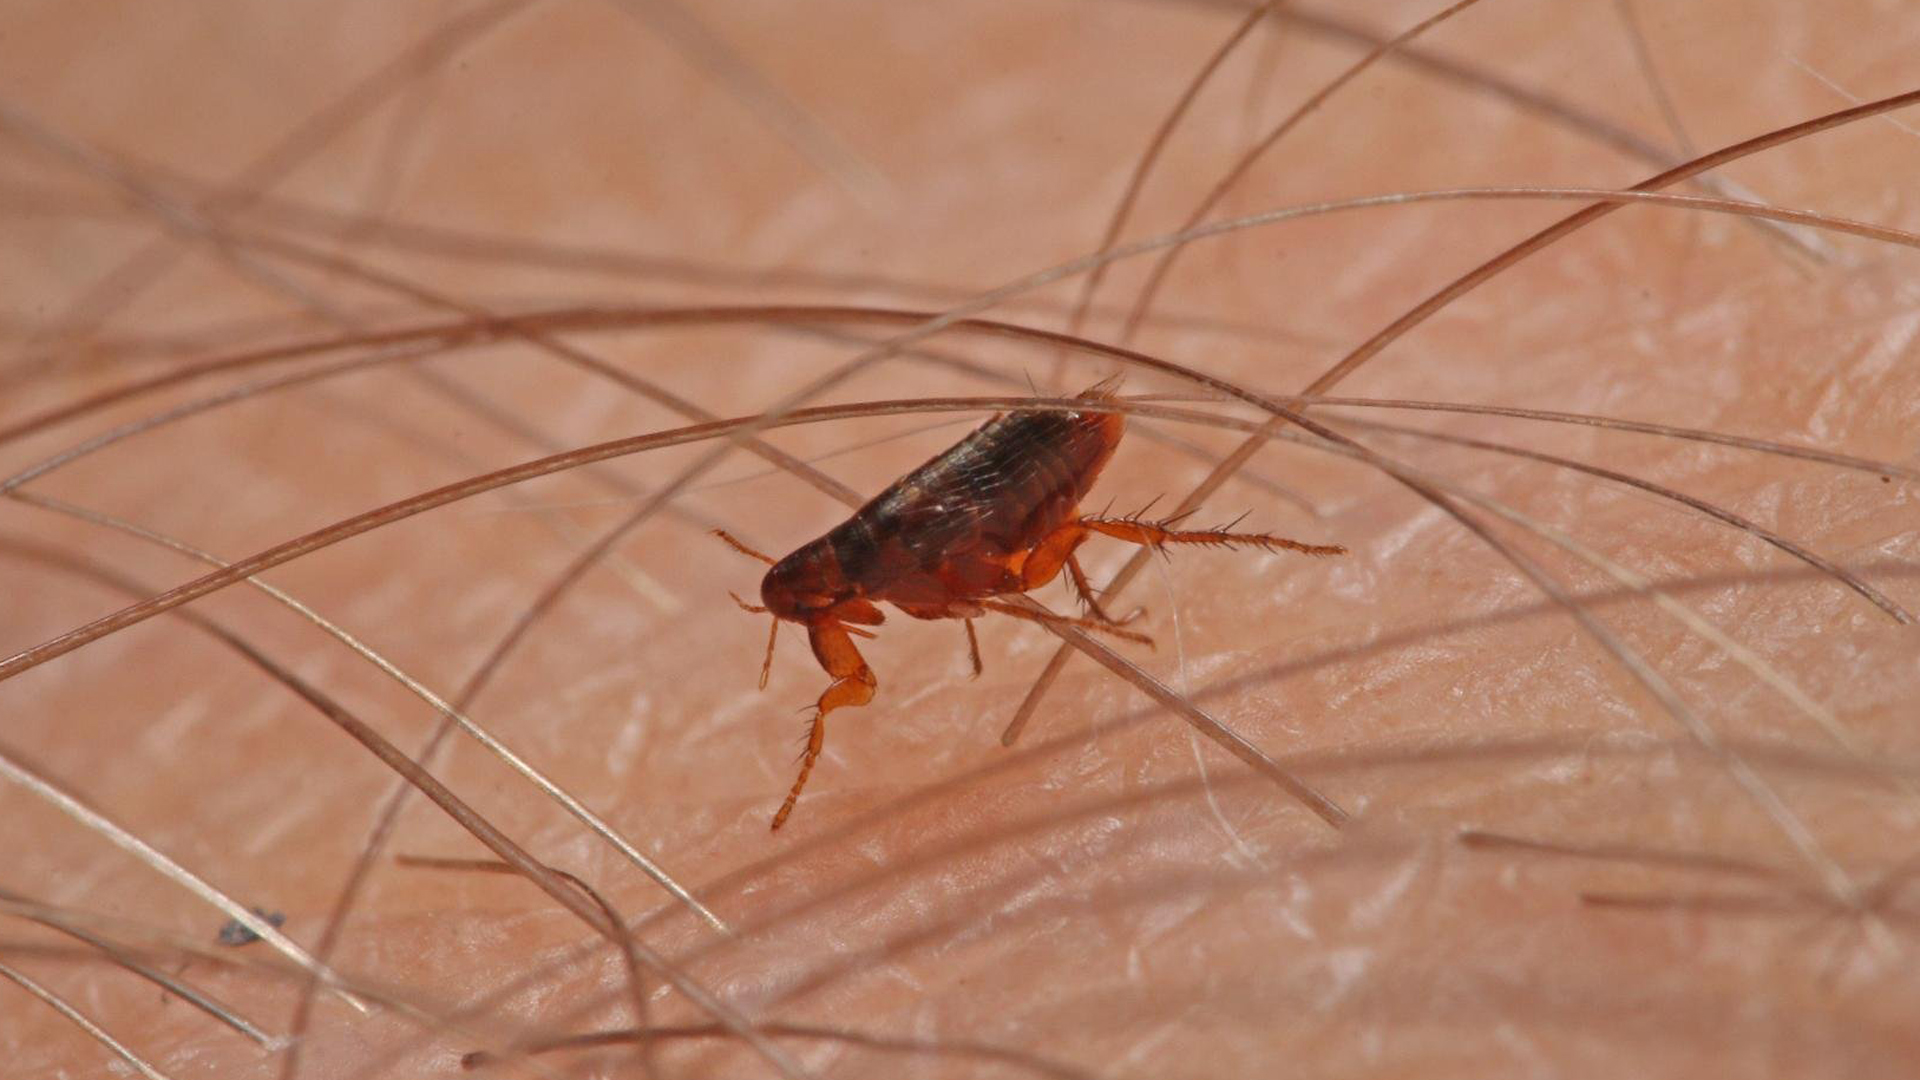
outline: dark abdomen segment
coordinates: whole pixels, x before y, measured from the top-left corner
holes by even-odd
[[[978,598],[1009,590],[1007,558],[1029,548],[1072,516],[1120,440],[1124,420],[1119,414],[1018,411],[993,419],[880,494],[819,542],[830,547],[846,579],[865,596],[905,604],[940,604],[966,597]]]

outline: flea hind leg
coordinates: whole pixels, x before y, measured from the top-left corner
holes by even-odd
[[[981,605],[987,610],[1038,623],[1043,625],[1066,626],[1102,633],[1151,647],[1154,643],[1152,638],[1147,635],[1125,629],[1110,621],[1060,615],[1043,609],[1032,610],[995,600],[981,600]]]
[[[1074,524],[1089,530],[1146,547],[1159,548],[1169,544],[1195,544],[1228,547],[1250,547],[1270,551],[1285,550],[1316,556],[1345,555],[1348,549],[1338,545],[1316,545],[1264,533],[1243,533],[1231,531],[1234,523],[1218,529],[1186,530],[1175,528],[1186,515],[1181,515],[1158,522],[1143,521],[1136,518],[1081,518]]]
[[[1144,609],[1137,608],[1126,616],[1116,619],[1110,616],[1097,601],[1096,594],[1077,558],[1077,554],[1069,553],[1066,559],[1066,568],[1075,592],[1090,616],[1097,621],[1115,626],[1121,626],[1132,622],[1143,613]]]
[[[836,621],[814,623],[809,629],[810,642],[816,657],[826,671],[834,680],[819,698],[810,725],[807,744],[802,756],[800,771],[788,795],[772,821],[771,828],[778,831],[792,812],[823,747],[825,716],[838,708],[863,706],[874,697],[877,680],[855,646],[845,626]]]
[[[1090,530],[1077,521],[1069,521],[1044,536],[1027,555],[1019,570],[1019,591],[1026,592],[1051,582],[1065,567],[1075,591],[1094,623],[1104,628],[1121,626],[1132,620],[1132,616],[1117,620],[1108,615],[1098,602],[1095,593],[1077,559],[1075,552],[1091,535]]]
[[[1051,582],[1059,573],[1062,568],[1072,562],[1075,549],[1089,537],[1090,533],[1075,520],[1064,524],[1042,537],[1026,555],[1017,570],[1018,591],[1027,592]],[[1090,599],[1090,592],[1082,595]]]

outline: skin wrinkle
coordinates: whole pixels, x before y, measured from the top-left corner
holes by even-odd
[[[1275,442],[1253,464],[1326,516],[1246,486],[1224,488],[1196,517],[1350,546],[1343,560],[1182,552],[1165,565],[1177,599],[1142,593],[1159,650],[1115,650],[1170,683],[1175,611],[1196,701],[1366,823],[1332,835],[1229,759],[1205,759],[1219,810],[1271,870],[1235,872],[1184,733],[1100,669],[1075,664],[1019,747],[994,742],[1054,641],[1040,629],[986,619],[973,681],[960,628],[895,617],[863,643],[882,694],[836,727],[799,813],[775,841],[764,834],[819,675],[801,635],[782,634],[765,693],[756,690],[767,626],[732,607],[764,568],[679,525],[637,534],[615,553],[672,593],[672,612],[592,574],[539,623],[487,689],[487,717],[743,932],[725,944],[466,749],[434,772],[551,867],[591,882],[655,950],[744,1012],[812,1072],[843,1078],[1030,1076],[1014,1061],[783,1036],[778,1026],[1030,1054],[1079,1077],[1764,1075],[1901,1078],[1917,1054],[1909,965],[1885,965],[1705,756],[1634,698],[1566,620],[1486,552],[1365,471]],[[969,294],[898,291],[996,282],[1091,251],[1154,125],[1255,2],[901,5],[830,0],[809,6],[700,5],[699,19],[892,185],[892,207],[865,211],[671,46],[608,4],[533,4],[339,135],[223,227],[235,238],[280,237],[496,310],[808,303],[931,308]],[[1831,559],[1909,609],[1920,599],[1912,521],[1915,364],[1893,330],[1910,314],[1912,253],[1837,234],[1812,258],[1740,218],[1633,206],[1465,296],[1340,388],[1353,396],[1558,410],[1779,440],[1865,460],[1852,467],[1498,415],[1413,417],[1437,432],[1585,462],[1686,492]],[[1633,3],[1635,44],[1616,6],[1494,2],[1394,51],[1281,143],[1231,213],[1403,190],[1631,184],[1672,164],[1665,97],[1700,147],[1720,146],[1844,106],[1794,60],[1868,101],[1910,89],[1916,32],[1868,3]],[[1853,762],[1789,703],[1635,594],[1500,524],[1690,700],[1814,831],[1903,949],[1914,930],[1917,742],[1912,631],[1766,545],[1557,469],[1394,439],[1409,461],[1552,524],[1700,612],[1855,731],[1868,761]],[[0,685],[7,740],[311,945],[387,784],[344,740],[308,734],[273,689],[158,619]],[[223,183],[381,64],[486,3],[145,6],[75,2],[23,8],[0,39],[0,98],[192,204],[248,195]],[[151,430],[41,477],[29,488],[239,555],[445,481],[539,453],[378,368]],[[539,892],[492,875],[393,871],[387,863],[343,931],[336,964],[350,982],[465,1018],[466,1035],[320,1001],[301,1058],[306,1079],[448,1075],[489,1037],[557,1037],[631,1026],[621,959]],[[1508,201],[1413,204],[1236,233],[1186,251],[1145,350],[1282,398],[1473,263],[1577,207]],[[0,236],[3,429],[147,374],[327,333],[194,251],[75,350],[28,346],[153,236],[112,215],[10,214]],[[280,567],[286,588],[376,636],[428,684],[456,687],[583,543],[521,514],[429,515]],[[1261,130],[1238,109],[1277,119],[1374,46],[1444,5],[1397,0],[1365,11],[1290,1],[1251,37],[1278,41],[1273,66],[1236,53],[1192,105],[1138,200],[1126,237],[1165,233]],[[578,346],[724,416],[751,414],[864,347],[744,328],[579,333]],[[18,948],[0,955],[171,1075],[275,1076],[280,1059],[109,964]],[[1915,140],[1877,119],[1754,156],[1709,175],[1759,200],[1913,231]],[[123,914],[209,944],[219,923],[0,789],[6,888],[51,904]],[[673,427],[665,412],[512,347],[425,361],[568,447]],[[196,604],[411,748],[434,717],[300,623],[235,590]],[[778,556],[838,521],[843,509],[774,473],[684,495],[684,512]],[[879,443],[889,419],[779,429],[768,444],[829,468],[868,496],[958,436],[951,427]],[[0,652],[12,653],[109,611],[105,595],[8,562]],[[9,984],[0,1033],[26,1077],[95,1073],[112,1053]],[[159,586],[200,572],[166,554],[2,502],[0,528]],[[299,365],[170,388],[0,445],[4,477],[92,435]],[[608,461],[605,480],[554,476],[523,492],[592,536],[626,512],[567,504],[661,485],[699,450]],[[1188,491],[1207,466],[1131,434],[1093,496],[1125,509]],[[195,958],[182,977],[285,1032],[299,984]],[[111,191],[25,152],[5,168],[9,205],[101,209]],[[272,259],[308,295],[382,328],[456,319]],[[902,359],[841,388],[836,402],[977,393],[983,382]],[[1051,344],[968,333],[930,342],[1023,387],[1055,363]],[[660,1076],[767,1074],[736,1039],[660,1041]],[[540,1054],[516,1067],[568,1078],[630,1069],[632,1046]],[[475,844],[409,811],[392,850],[473,859]],[[1139,264],[1114,266],[1086,329],[1108,339],[1139,281]],[[1001,317],[1062,326],[1079,295],[1071,282]],[[645,1022],[677,1032],[705,1022],[670,993]],[[1219,458],[1241,436],[1180,425],[1171,433]],[[811,328],[884,340],[899,327],[822,321]],[[1073,357],[1060,376],[1073,389],[1110,371]],[[1103,582],[1125,551],[1089,547],[1088,572]],[[1462,829],[1554,848],[1466,847]],[[1327,421],[1409,419],[1321,403]],[[401,416],[414,441],[345,414]],[[1188,389],[1134,374],[1129,395]],[[160,942],[156,969],[191,955]]]

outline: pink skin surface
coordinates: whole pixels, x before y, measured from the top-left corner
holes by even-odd
[[[758,692],[766,623],[735,608],[764,570],[703,533],[718,524],[777,557],[846,516],[844,505],[737,452],[567,591],[475,699],[470,715],[634,841],[741,934],[725,941],[473,741],[458,736],[434,774],[533,856],[586,880],[690,978],[757,1023],[833,1028],[859,1039],[769,1034],[816,1077],[1908,1076],[1916,1059],[1915,896],[1901,870],[1920,838],[1917,632],[1763,542],[1644,493],[1540,464],[1353,429],[1369,446],[1571,534],[1740,643],[1748,666],[1643,595],[1503,519],[1486,527],[1539,561],[1721,740],[1712,755],[1617,660],[1479,539],[1372,468],[1290,443],[1268,447],[1196,517],[1351,548],[1343,559],[1182,550],[1109,606],[1143,606],[1157,649],[1114,646],[1353,813],[1338,833],[1114,676],[1076,658],[1014,749],[997,740],[1055,641],[1007,618],[980,622],[985,675],[970,681],[961,626],[894,617],[860,648],[880,680],[872,705],[838,713],[794,819],[767,834],[822,674],[790,627]],[[256,345],[450,317],[444,311],[250,251],[250,238],[288,236],[493,311],[586,304],[843,303],[933,309],[1092,250],[1152,129],[1241,13],[1228,4],[689,4],[759,84],[617,4],[540,3],[409,76],[338,134],[247,178],[263,154],[464,6],[369,3],[135,5],[15,2],[0,48],[7,153],[0,155],[0,425],[135,379]],[[1913,466],[1920,410],[1912,249],[1829,235],[1809,251],[1725,214],[1632,206],[1512,269],[1394,344],[1336,392],[1586,412],[1785,441]],[[1870,2],[1634,4],[1656,93],[1617,6],[1485,2],[1422,40],[1454,73],[1386,60],[1290,133],[1220,212],[1467,185],[1627,187],[1658,172],[1601,128],[1671,149],[1662,93],[1700,153],[1869,99],[1911,90],[1919,27]],[[0,683],[0,748],[313,948],[394,776],[305,702],[198,629],[162,616]],[[194,416],[107,448],[25,487],[239,558],[371,507],[546,453],[688,421],[518,341],[400,368],[361,372]],[[480,859],[486,849],[416,797],[330,958],[349,982],[437,1021],[320,999],[301,1049],[304,1078],[443,1076],[470,1050],[633,1024],[624,963],[573,915],[521,879],[393,865],[391,853]],[[1247,231],[1189,249],[1136,346],[1258,390],[1288,394],[1440,286],[1579,204],[1497,201],[1361,210]],[[473,498],[265,573],[448,698],[571,559],[704,450],[680,447]],[[1913,482],[1733,449],[1511,419],[1319,409],[1322,418],[1388,420],[1566,455],[1680,489],[1793,539],[1919,608]],[[0,889],[82,913],[274,1035],[289,1031],[301,987],[265,943],[201,959],[129,923],[211,946],[225,916],[16,784],[0,782]],[[1299,22],[1252,35],[1198,101],[1149,182],[1129,237],[1170,229],[1247,144],[1365,51]],[[59,934],[9,918],[0,957],[170,1076],[279,1076],[284,1060]],[[17,503],[0,507],[0,653],[20,651],[127,604],[128,596],[47,561],[77,557],[160,592],[205,568],[133,538]],[[858,349],[789,329],[740,327],[571,335],[569,343],[724,417],[767,409]],[[1919,230],[1920,111],[1909,108],[1723,168],[1733,196]],[[259,592],[238,586],[192,604],[411,752],[436,721],[422,701]],[[927,345],[1016,379],[1010,388],[912,358],[890,359],[831,392],[834,401],[1084,387],[1109,368],[1005,341],[946,335]],[[870,495],[979,420],[948,415],[792,427],[768,441]],[[0,981],[0,1057],[10,1078],[104,1075],[111,1052],[15,984]],[[1177,502],[1207,468],[1133,427],[1088,503]],[[0,446],[8,474],[116,426],[289,367],[166,391]],[[777,1075],[737,1038],[660,1044],[657,1076]],[[518,1067],[563,1076],[635,1075],[634,1048],[541,1053]],[[1059,329],[1078,290],[1064,283],[996,314]],[[153,283],[100,282],[161,235],[179,258]],[[650,977],[649,1023],[698,1026],[711,1017]],[[1339,18],[1392,35],[1435,9],[1392,2]],[[1555,118],[1461,80],[1461,69],[1569,107]],[[172,200],[172,226],[233,229],[224,250],[168,233],[152,198]],[[1103,306],[1129,301],[1147,265],[1132,259],[1102,285]],[[1098,582],[1131,550],[1097,538],[1081,551]],[[1236,433],[1165,428],[1221,456]],[[1171,380],[1133,374],[1127,393],[1189,392]],[[799,132],[762,82],[827,134]],[[1842,728],[1842,746],[1782,685]],[[1063,584],[1035,599],[1071,611]]]

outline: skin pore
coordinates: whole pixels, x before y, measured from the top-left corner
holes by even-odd
[[[1885,462],[1883,473],[1669,438],[1503,417],[1314,406],[1306,414],[1405,466],[1562,531],[1600,566],[1457,494],[1457,507],[1530,559],[1681,704],[1679,713],[1490,545],[1373,465],[1289,442],[1266,447],[1194,517],[1350,548],[1343,558],[1180,550],[1106,603],[1157,646],[1109,645],[1352,815],[1339,831],[1111,672],[1076,656],[1011,749],[998,741],[1057,640],[1011,618],[981,619],[978,680],[960,624],[893,617],[860,647],[883,689],[868,707],[841,713],[793,820],[767,835],[822,675],[799,634],[783,634],[762,693],[766,623],[737,609],[764,569],[707,535],[718,526],[778,558],[876,492],[982,419],[979,412],[841,420],[761,432],[766,454],[736,450],[535,610],[573,563],[714,444],[651,450],[450,504],[263,572],[492,734],[693,895],[729,937],[465,734],[427,764],[447,790],[531,859],[588,885],[485,871],[503,856],[416,794],[330,944],[326,925],[396,776],[348,732],[356,720],[415,757],[441,716],[416,695],[266,594],[239,584],[132,627],[0,682],[0,751],[240,904],[285,914],[285,940],[344,980],[316,997],[275,941],[217,947],[225,913],[10,775],[0,786],[0,962],[169,1076],[285,1076],[296,1022],[299,1077],[452,1075],[463,1055],[651,1024],[650,1045],[615,1038],[488,1065],[503,1075],[676,1076],[1900,1075],[1912,1055],[1917,649],[1913,627],[1760,538],[1646,492],[1543,463],[1353,425],[1390,422],[1597,464],[1704,500],[1854,573],[1898,607],[1919,608],[1912,502],[1916,412],[1912,249],[1672,206],[1629,206],[1508,269],[1388,346],[1330,394],[1569,411],[1777,441]],[[1094,250],[1155,127],[1249,9],[1228,2],[661,5],[554,0],[527,4],[18,4],[0,45],[1,428],[140,379],[255,349],[508,312],[786,303],[935,311]],[[354,348],[162,389],[0,444],[9,476],[122,424],[305,371],[314,379],[137,433],[12,491],[108,515],[232,560],[438,486],[563,450],[767,409],[909,323],[768,321],[508,334],[321,379],[319,366],[404,353]],[[1222,200],[1212,219],[1370,195],[1474,187],[1628,188],[1694,155],[1911,89],[1915,30],[1869,3],[1546,4],[1484,0],[1380,59],[1301,120]],[[1447,283],[1585,204],[1510,198],[1354,209],[1248,229],[1187,247],[1129,346],[1268,396],[1290,395]],[[1172,130],[1122,236],[1171,232],[1246,148],[1374,49],[1445,5],[1287,6],[1245,35]],[[8,657],[211,570],[143,538],[14,497],[0,511]],[[1906,108],[1752,155],[1672,193],[1769,203],[1911,231],[1920,110]],[[813,403],[1074,391],[1117,365],[998,334],[949,333],[869,366]],[[1135,420],[1088,507],[1169,511],[1245,433]],[[0,981],[0,1047],[23,1077],[94,1074],[116,1053],[11,977]],[[261,1038],[224,1024],[48,922],[75,927],[228,1004]],[[1154,255],[1111,267],[1080,332],[1115,344]],[[1052,331],[1071,325],[1078,278],[982,313]],[[1097,585],[1131,550],[1095,539],[1081,553]],[[1195,386],[1132,370],[1127,395],[1194,395]],[[642,926],[632,953],[614,946],[601,902]],[[1216,415],[1265,420],[1252,406],[1186,401]],[[1034,599],[1075,614],[1061,584]]]

